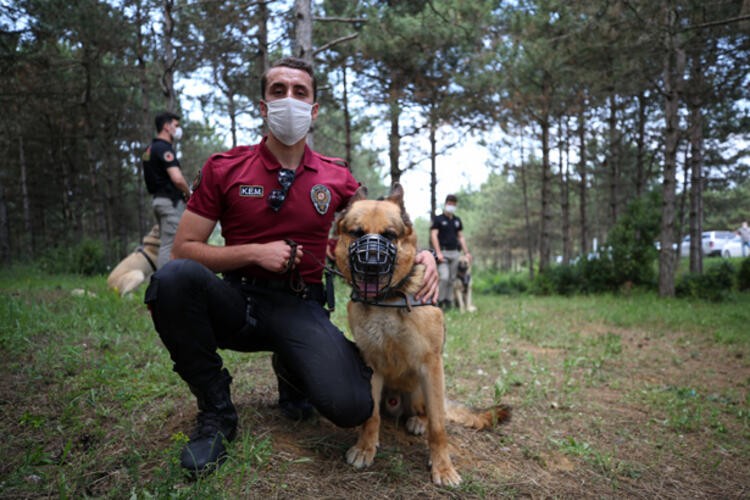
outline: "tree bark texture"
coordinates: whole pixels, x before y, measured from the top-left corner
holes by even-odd
[[[671,9],[671,2],[663,10],[667,28],[665,48],[663,79],[664,79],[664,95],[665,129],[664,133],[665,151],[662,191],[662,210],[660,239],[661,245],[659,259],[659,294],[663,297],[670,297],[675,295],[675,252],[671,249],[675,238],[675,215],[677,151],[679,144],[679,109],[681,94],[681,81],[685,65],[684,51],[680,46],[674,31],[676,23],[675,17],[676,13]]]

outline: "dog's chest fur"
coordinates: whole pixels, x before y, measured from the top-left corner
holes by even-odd
[[[441,350],[443,330],[427,337],[419,333],[418,325],[430,324],[439,325],[434,320],[435,313],[440,314],[438,309],[431,306],[414,307],[410,312],[405,308],[379,307],[356,302],[349,302],[349,316],[358,320],[350,323],[354,338],[368,365],[383,376],[388,387],[405,391],[412,391],[416,386],[420,377],[415,367],[423,366],[423,357],[428,353]]]

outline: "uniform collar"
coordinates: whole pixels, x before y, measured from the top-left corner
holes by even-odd
[[[276,158],[267,146],[266,144],[268,137],[264,136],[259,146],[259,151],[263,164],[267,170],[272,171],[278,170],[282,167]],[[317,171],[318,168],[314,161],[314,156],[312,151],[306,143],[301,162],[297,169],[301,168]]]

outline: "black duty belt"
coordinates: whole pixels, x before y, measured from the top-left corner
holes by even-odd
[[[288,279],[268,279],[253,277],[241,276],[234,273],[224,273],[224,279],[230,283],[236,285],[272,291],[277,291],[286,293],[306,299],[314,300],[323,303],[326,298],[323,285],[318,283],[312,284],[307,284],[300,290],[295,290],[290,287]]]

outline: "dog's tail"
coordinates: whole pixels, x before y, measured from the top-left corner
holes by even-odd
[[[455,401],[450,400],[446,400],[446,416],[449,421],[460,424],[466,427],[473,428],[479,430],[490,428],[508,422],[511,418],[511,407],[506,405],[499,405],[483,410],[474,409]]]

